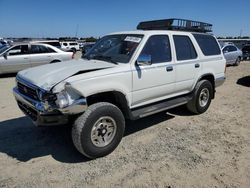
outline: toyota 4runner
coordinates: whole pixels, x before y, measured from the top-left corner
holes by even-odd
[[[19,108],[37,125],[42,126],[68,124],[73,120],[72,135],[73,142],[78,151],[90,158],[95,158],[107,155],[117,147],[123,136],[125,125],[125,119],[135,120],[152,114],[182,105],[186,105],[189,110],[196,114],[204,113],[208,108],[215,94],[215,89],[225,81],[225,60],[216,38],[210,34],[212,25],[206,23],[180,19],[167,19],[140,23],[135,31],[113,33],[103,37],[96,43],[92,49],[79,60],[57,64],[51,64],[27,69],[18,73],[16,79],[17,86],[13,90]]]

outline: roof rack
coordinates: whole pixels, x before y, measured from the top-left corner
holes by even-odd
[[[204,33],[208,32],[212,32],[212,24],[196,21],[188,20],[184,19],[170,18],[172,19],[168,19],[149,21],[141,22],[137,25],[137,29],[142,30],[172,30],[185,31],[200,32]]]

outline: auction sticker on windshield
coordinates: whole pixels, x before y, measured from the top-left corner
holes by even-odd
[[[123,40],[125,41],[139,43],[141,40],[141,38],[132,36],[128,36]]]

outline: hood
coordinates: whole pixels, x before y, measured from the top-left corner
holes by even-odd
[[[32,68],[26,69],[22,71],[19,72],[17,76],[18,77],[27,81],[30,83],[39,87],[46,90],[49,90],[54,86],[60,82],[74,75],[82,73],[100,70],[102,69],[114,67],[115,65],[106,62],[94,60],[85,60],[82,59],[78,60],[73,60],[57,63],[44,65]]]

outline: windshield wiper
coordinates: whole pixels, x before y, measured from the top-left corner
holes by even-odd
[[[119,64],[117,62],[113,60],[111,56],[95,55],[96,56],[92,57],[92,59],[103,60],[105,60],[114,64]]]

